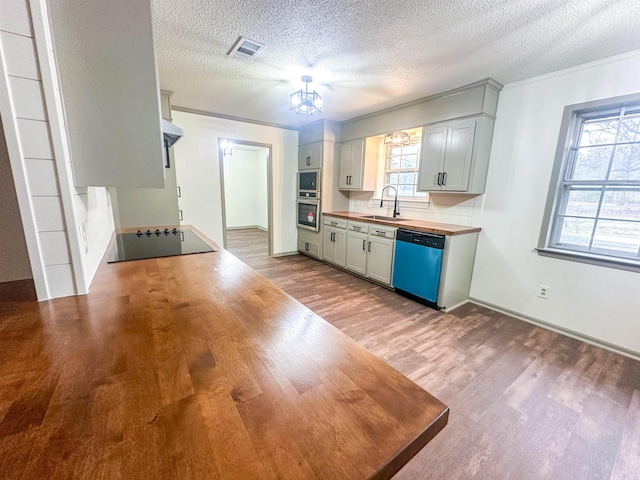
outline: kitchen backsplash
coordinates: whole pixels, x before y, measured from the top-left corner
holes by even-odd
[[[429,200],[425,202],[405,201],[399,201],[400,217],[468,226],[481,227],[482,211],[484,199],[484,195],[473,196],[437,194],[429,196]],[[380,199],[371,199],[371,193],[361,193],[351,192],[349,207],[350,212],[378,214],[391,216],[393,212],[393,200],[385,200],[383,209],[379,207]]]

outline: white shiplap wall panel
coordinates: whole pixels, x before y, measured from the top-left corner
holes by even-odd
[[[62,231],[55,231],[51,232],[39,232],[38,234],[41,244],[41,248],[43,259],[45,266],[66,264],[70,264],[70,254],[68,246],[68,241],[66,232]],[[50,284],[49,279],[47,279],[49,284]]]
[[[89,204],[89,197],[88,193],[83,193],[81,194],[73,195],[72,199],[74,207],[74,212],[76,223],[79,224],[85,223],[89,217],[89,212],[91,208]]]
[[[2,0],[0,3],[0,30],[17,34],[29,37],[33,36],[31,23],[29,16],[29,9],[27,0]]]
[[[14,102],[15,114],[17,118],[21,118],[46,121],[47,119],[42,91],[41,81],[18,77],[10,77],[9,82]]]
[[[39,120],[23,119],[17,119],[18,129],[23,154],[25,158],[40,159],[53,159],[52,147],[49,134],[49,127],[48,122],[44,122]]]
[[[49,290],[51,298],[55,298],[76,295],[74,276],[73,270],[71,264],[63,264],[61,265],[51,265],[45,267],[45,272],[49,285]]]
[[[32,197],[32,203],[34,211],[36,226],[38,232],[55,231],[61,231],[65,230],[65,223],[64,221],[60,197],[51,196],[53,197]]]
[[[31,15],[32,4],[27,0],[0,0],[0,43],[4,66],[3,70],[2,87],[6,90],[2,105],[3,122],[11,123],[14,146],[12,163],[14,171],[19,164],[21,174],[16,178],[16,188],[19,192],[20,206],[30,220],[24,231],[30,235],[28,240],[30,256],[37,258],[38,268],[34,268],[34,276],[39,300],[76,294],[76,288],[68,238],[65,224],[61,193],[51,138],[49,120],[45,103]]]
[[[11,76],[21,77],[30,79],[39,80],[40,78],[34,41],[32,38],[5,32],[0,32],[0,39],[3,45],[6,67],[6,73]]]
[[[39,196],[59,196],[60,193],[55,163],[52,159],[32,159],[26,158],[25,163],[28,185],[31,194]]]

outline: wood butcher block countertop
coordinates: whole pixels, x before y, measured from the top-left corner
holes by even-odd
[[[448,423],[448,407],[224,250],[216,252],[158,258],[101,265],[88,295],[30,304],[4,332],[27,346],[7,357],[0,414],[1,478],[285,479],[358,479],[391,477]]]
[[[480,227],[470,227],[459,225],[443,223],[409,219],[397,221],[390,221],[375,219],[365,218],[366,215],[372,215],[367,213],[341,212],[326,212],[322,215],[330,216],[352,220],[384,225],[431,233],[435,233],[445,235],[456,235],[472,233],[481,231]]]

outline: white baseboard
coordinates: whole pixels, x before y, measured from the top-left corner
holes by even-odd
[[[299,253],[298,251],[293,251],[289,252],[274,253],[272,256],[273,257],[279,257],[295,255]]]
[[[604,349],[624,356],[636,360],[640,361],[640,352],[613,344],[606,341],[565,328],[556,325],[500,306],[471,297],[470,302],[510,316],[522,321],[547,329],[566,336]]]
[[[263,231],[268,232],[268,229],[261,226],[255,225],[248,225],[246,226],[242,226],[228,227],[225,229],[230,230],[235,230],[254,229],[258,229]]]

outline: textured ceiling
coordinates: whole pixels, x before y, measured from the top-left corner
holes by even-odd
[[[174,92],[172,103],[177,106],[288,126],[299,126],[322,118],[341,121],[491,77],[504,84],[619,54],[640,49],[640,8],[637,0],[415,0],[398,1],[360,0],[320,0],[301,2],[286,0],[153,0],[161,88]],[[313,75],[314,81],[310,86],[323,96],[323,113],[312,116],[296,115],[288,106],[290,93],[303,87],[299,77],[304,74]],[[266,49],[251,63],[227,57],[227,53],[240,36],[266,44]]]

